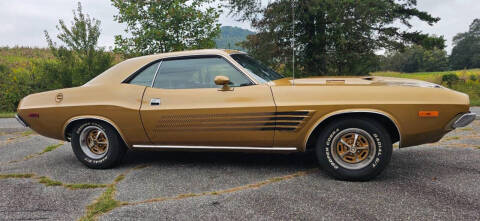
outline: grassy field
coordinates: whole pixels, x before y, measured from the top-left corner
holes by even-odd
[[[470,97],[470,101],[472,106],[480,106],[480,69],[472,69],[468,70],[449,71],[441,72],[428,72],[410,73],[388,72],[375,72],[370,75],[377,76],[382,76],[404,78],[416,79],[430,82],[443,85],[447,87],[448,85],[444,82],[442,82],[442,76],[449,74],[454,74],[458,76],[460,80],[449,87],[453,89],[465,93],[467,93]]]
[[[43,48],[39,48],[17,47],[12,48],[4,47],[0,47],[0,64],[5,65],[10,68],[15,70],[16,69],[20,69],[25,68],[31,65],[32,63],[43,60],[49,60],[53,59],[53,56],[49,49]]]
[[[0,112],[0,118],[12,118],[14,117],[16,113],[12,112]]]

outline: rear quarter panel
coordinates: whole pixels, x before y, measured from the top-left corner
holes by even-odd
[[[64,128],[70,120],[80,117],[89,117],[94,116],[114,122],[120,133],[127,143],[149,143],[148,139],[145,134],[139,115],[139,111],[142,97],[145,87],[141,86],[126,84],[85,86],[52,91],[29,95],[23,99],[19,105],[18,113],[30,126],[33,130],[42,135],[57,139],[64,140]],[[59,94],[63,94],[63,101],[57,102],[55,98]],[[32,113],[39,113],[39,118],[33,118],[28,116]]]

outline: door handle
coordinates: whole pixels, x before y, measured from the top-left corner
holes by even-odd
[[[152,98],[150,101],[150,105],[153,106],[157,106],[161,104],[161,100],[157,98]]]

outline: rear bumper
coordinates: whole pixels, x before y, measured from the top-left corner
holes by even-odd
[[[29,127],[29,126],[20,116],[19,117],[17,113],[15,116],[15,117],[18,122],[23,126],[25,127]]]
[[[457,116],[453,119],[449,125],[451,129],[454,129],[467,126],[468,125],[473,122],[476,118],[477,117],[475,113],[465,113]]]

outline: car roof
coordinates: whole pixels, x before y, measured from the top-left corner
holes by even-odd
[[[121,62],[117,64],[112,67],[88,82],[84,86],[104,84],[119,84],[129,76],[144,66],[150,63],[158,60],[167,58],[176,57],[204,55],[218,55],[227,57],[233,54],[247,54],[241,51],[228,49],[203,49],[201,50],[192,50],[166,53],[156,54],[132,58]]]
[[[196,55],[222,55],[241,54],[245,54],[245,52],[229,49],[202,49],[198,50],[190,50],[174,52],[162,53],[144,56],[138,57],[133,59],[145,59],[150,60],[150,58],[155,58],[155,60],[171,57],[193,56]]]

